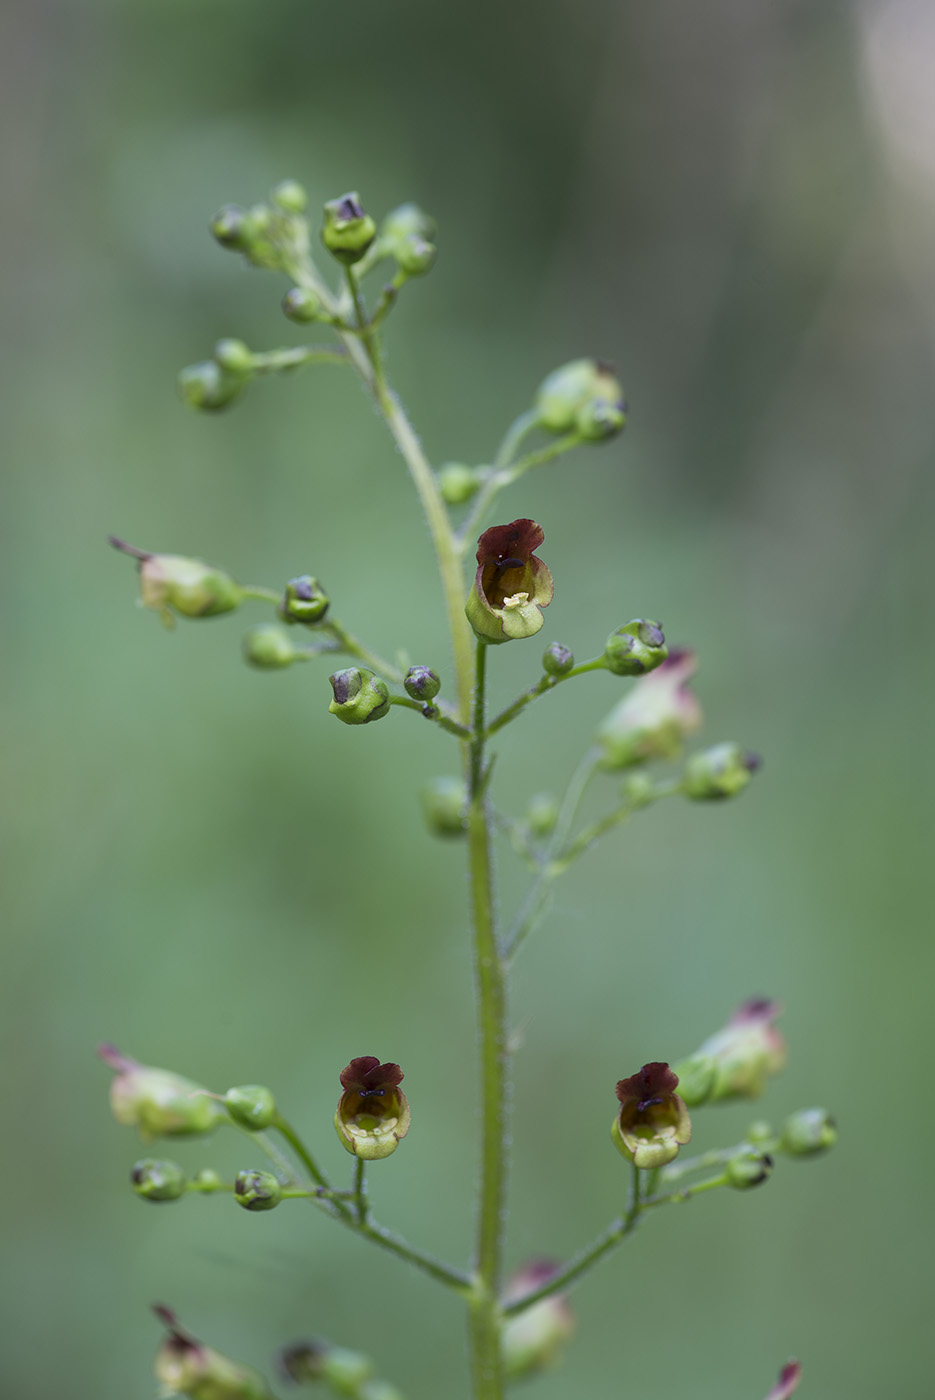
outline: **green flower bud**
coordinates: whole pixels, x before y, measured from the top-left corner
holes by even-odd
[[[400,270],[410,277],[425,275],[432,269],[437,256],[437,249],[435,245],[417,234],[411,234],[393,244],[392,251]]]
[[[135,1163],[131,1171],[131,1183],[135,1192],[144,1199],[158,1203],[177,1200],[186,1192],[186,1177],[181,1167],[173,1161],[156,1159],[143,1159]]]
[[[167,623],[172,623],[172,611],[191,618],[215,616],[235,609],[242,602],[243,591],[237,583],[226,574],[198,560],[177,556],[151,554],[138,549],[111,535],[108,540],[113,547],[137,559],[139,563],[142,604],[159,612]]]
[[[683,789],[686,796],[694,800],[719,800],[734,796],[744,789],[761,764],[761,760],[735,743],[725,742],[692,755],[686,764]]]
[[[273,624],[257,624],[246,633],[243,640],[243,656],[248,664],[259,669],[280,669],[290,666],[300,654],[296,651],[288,634],[281,628]]]
[[[298,287],[292,287],[284,296],[281,304],[283,311],[287,318],[299,324],[305,324],[313,322],[322,318],[324,314],[324,307],[319,297],[309,290]]]
[[[681,1146],[689,1142],[691,1137],[691,1124],[685,1101],[675,1092],[680,1080],[665,1062],[650,1062],[630,1078],[619,1081],[615,1089],[621,1107],[612,1124],[611,1136],[619,1151],[639,1168],[661,1167],[675,1158]]]
[[[535,635],[545,623],[541,609],[549,605],[553,596],[553,583],[550,571],[534,552],[544,542],[544,531],[535,521],[519,518],[507,525],[491,527],[480,536],[476,555],[478,566],[465,611],[472,628],[479,639],[489,644],[498,644]]]
[[[208,411],[216,411],[227,407],[243,389],[246,380],[241,376],[232,374],[224,369],[216,361],[212,360],[187,366],[178,373],[178,384],[183,398],[192,408]]]
[[[652,671],[666,660],[668,651],[660,623],[644,619],[634,619],[618,629],[609,636],[605,645],[604,658],[607,669],[616,675],[637,676]]]
[[[209,1133],[227,1119],[224,1110],[202,1086],[177,1074],[142,1064],[123,1054],[112,1045],[101,1045],[98,1050],[99,1057],[117,1072],[111,1084],[110,1101],[114,1117],[120,1124],[138,1127],[142,1140],[149,1142],[161,1136],[183,1136]]]
[[[679,1094],[689,1108],[700,1106],[710,1100],[717,1074],[717,1067],[713,1057],[699,1052],[683,1060],[673,1067],[679,1082]]]
[[[224,370],[236,376],[243,377],[251,375],[253,371],[253,357],[247,345],[241,339],[225,338],[216,343],[213,354],[214,361]]]
[[[398,1087],[404,1076],[399,1066],[392,1063],[381,1064],[376,1056],[363,1056],[352,1060],[339,1077],[344,1091],[339,1100],[334,1121],[338,1136],[347,1151],[364,1160],[378,1160],[391,1155],[408,1132],[410,1125],[410,1110],[406,1096]]]
[[[234,1196],[238,1204],[250,1211],[267,1211],[276,1207],[282,1201],[282,1187],[277,1178],[270,1172],[259,1170],[246,1170],[238,1173],[234,1185]]]
[[[744,1148],[727,1162],[725,1168],[728,1185],[739,1190],[751,1189],[764,1183],[772,1173],[773,1163],[769,1155],[750,1145]]]
[[[556,677],[564,677],[573,669],[575,662],[574,654],[568,648],[557,642],[552,642],[546,649],[542,658],[542,667],[547,674]]]
[[[657,758],[673,758],[679,754],[685,736],[700,727],[702,720],[701,708],[688,683],[696,668],[695,653],[688,651],[673,651],[655,670],[639,679],[630,691],[614,708],[599,727],[596,735],[602,751],[602,765],[605,769],[616,770]]]
[[[525,823],[530,833],[535,837],[541,838],[549,835],[555,828],[559,813],[559,804],[557,799],[552,793],[540,793],[534,795],[528,803],[525,814]]]
[[[223,1186],[223,1181],[219,1173],[211,1168],[201,1168],[192,1179],[192,1184],[205,1194],[209,1194],[220,1190]]]
[[[338,260],[349,266],[363,257],[376,236],[376,223],[362,208],[358,193],[352,192],[324,204],[324,223],[321,233],[323,244]]]
[[[441,682],[437,674],[426,666],[418,665],[410,668],[404,679],[404,687],[409,697],[415,700],[430,703],[435,699],[441,689]]]
[[[834,1118],[823,1107],[797,1110],[785,1121],[780,1142],[780,1150],[794,1156],[814,1156],[831,1149],[837,1142],[837,1130]]]
[[[452,776],[439,776],[431,780],[420,789],[420,797],[425,821],[430,833],[441,837],[462,836],[466,829],[467,789],[463,779]]]
[[[287,179],[280,182],[272,191],[272,199],[275,204],[286,213],[297,214],[303,213],[308,203],[308,196],[306,191],[300,183],[291,179]]]
[[[742,1005],[723,1028],[707,1039],[697,1053],[712,1058],[717,1069],[711,1096],[714,1101],[759,1096],[764,1090],[769,1077],[779,1072],[785,1065],[787,1050],[785,1040],[773,1023],[782,1009],[779,1003],[766,999],[752,999]]]
[[[278,1115],[275,1100],[270,1088],[258,1085],[246,1085],[229,1088],[224,1097],[224,1103],[232,1120],[240,1126],[254,1132],[262,1131],[271,1126]]]
[[[328,1347],[323,1354],[321,1378],[331,1385],[340,1395],[358,1396],[360,1389],[373,1375],[375,1367],[370,1358],[362,1354],[340,1347]]]
[[[405,1400],[400,1391],[388,1381],[378,1378],[374,1378],[363,1383],[357,1393],[358,1400]]]
[[[505,1371],[508,1378],[519,1379],[537,1374],[555,1366],[560,1359],[565,1346],[575,1330],[575,1319],[566,1294],[558,1292],[541,1300],[523,1311],[508,1318],[503,1328],[501,1345]],[[546,1260],[538,1260],[527,1265],[509,1280],[505,1293],[505,1301],[510,1304],[545,1284],[556,1274],[558,1265]]]
[[[463,464],[451,462],[443,465],[438,471],[438,481],[441,494],[447,504],[455,506],[466,503],[475,495],[481,484],[480,476],[475,468]]]
[[[407,202],[390,211],[383,219],[380,229],[381,239],[391,246],[412,236],[416,236],[430,242],[435,238],[437,231],[436,221],[413,202]]]
[[[238,206],[231,204],[223,207],[214,215],[209,226],[211,234],[221,246],[236,251],[245,251],[249,237],[249,223],[245,211]]]
[[[231,1359],[201,1343],[179,1326],[177,1319],[169,1309],[158,1306],[154,1310],[170,1330],[156,1355],[154,1369],[156,1378],[169,1393],[187,1396],[192,1400],[274,1400],[262,1375],[245,1364]]]
[[[278,614],[287,623],[302,623],[311,627],[323,621],[330,605],[330,600],[318,580],[310,575],[302,575],[292,579],[287,583],[282,601],[278,608]]]
[[[768,1143],[773,1143],[776,1135],[772,1126],[767,1120],[756,1120],[749,1126],[745,1135],[746,1141],[754,1146],[761,1147]]]
[[[633,773],[622,783],[621,788],[622,795],[630,807],[637,809],[650,805],[655,798],[656,788],[652,779],[644,773]]]
[[[590,359],[580,359],[566,364],[548,375],[537,392],[536,403],[540,426],[548,431],[559,434],[577,431],[587,440],[600,440],[620,431],[626,421],[623,391],[610,366]]]
[[[390,697],[386,683],[369,670],[354,667],[334,673],[329,678],[333,691],[333,697],[328,710],[346,724],[360,725],[383,718],[390,711]]]

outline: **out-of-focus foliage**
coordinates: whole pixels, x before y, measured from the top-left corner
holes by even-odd
[[[816,1172],[788,1164],[762,1193],[707,1200],[651,1221],[576,1293],[581,1328],[563,1370],[536,1383],[538,1397],[618,1397],[622,1344],[631,1394],[669,1400],[756,1396],[790,1351],[806,1363],[802,1393],[837,1400],[921,1394],[929,1381],[925,1231],[932,1146],[918,1096],[930,1054],[931,951],[924,797],[931,791],[925,543],[933,450],[935,19],[925,0],[622,3],[618,0],[319,2],[13,0],[0,23],[5,441],[2,521],[4,954],[1,999],[8,1199],[4,1214],[3,1393],[148,1400],[153,1298],[169,1299],[211,1344],[262,1366],[281,1341],[311,1332],[366,1349],[411,1398],[463,1394],[461,1308],[297,1203],[259,1216],[214,1197],[149,1211],[126,1184],[137,1145],[109,1119],[98,1039],[212,1085],[265,1082],[336,1170],[345,1157],[330,1128],[340,1067],[366,1052],[404,1063],[414,1122],[405,1150],[372,1171],[376,1210],[426,1246],[466,1254],[472,1167],[473,1035],[459,842],[432,844],[420,821],[418,788],[451,765],[452,742],[404,711],[360,730],[334,723],[324,662],[269,676],[242,665],[240,615],[165,630],[134,606],[135,580],[104,542],[109,530],[276,587],[304,571],[324,579],[341,618],[379,647],[448,673],[433,566],[402,466],[349,376],[328,367],[258,386],[226,416],[198,418],[177,400],[174,374],[228,334],[259,348],[301,339],[279,312],[280,278],[241,270],[205,233],[223,201],[251,202],[284,175],[302,179],[316,202],[356,187],[376,214],[413,197],[439,217],[438,267],[406,291],[389,331],[390,368],[436,460],[481,461],[550,367],[586,353],[615,361],[631,403],[626,434],[511,487],[502,510],[542,521],[557,592],[543,634],[589,656],[629,616],[662,617],[672,643],[697,647],[710,742],[734,736],[766,756],[759,782],[724,809],[664,803],[575,869],[518,969],[513,1258],[566,1254],[620,1206],[625,1175],[605,1131],[616,1080],[636,1062],[684,1056],[751,993],[782,998],[791,1060],[763,1109],[778,1120],[799,1103],[828,1102],[840,1121],[840,1149]],[[511,729],[497,777],[505,806],[560,783],[625,682],[600,674],[561,689]],[[172,1149],[186,1169],[260,1166],[229,1135]],[[537,676],[540,642],[493,657],[495,701]],[[733,1107],[697,1113],[698,1144],[739,1136],[750,1115]],[[520,889],[507,868],[503,904]]]

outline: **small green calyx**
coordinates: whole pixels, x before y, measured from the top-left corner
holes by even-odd
[[[259,624],[251,628],[245,635],[242,643],[244,660],[254,668],[265,670],[283,669],[293,664],[302,655],[294,648],[291,637],[280,627],[274,624]]]
[[[835,1146],[838,1134],[834,1118],[824,1108],[810,1108],[797,1111],[788,1118],[783,1128],[779,1146],[780,1150],[790,1155],[803,1157],[820,1155]]]
[[[413,202],[407,202],[391,210],[383,219],[380,228],[380,239],[392,250],[397,244],[406,239],[415,236],[430,242],[434,241],[437,233],[437,225],[435,219]]]
[[[340,261],[346,265],[351,265],[362,258],[374,240],[377,231],[375,221],[364,211],[357,192],[351,192],[339,198],[328,202],[324,206],[324,221],[320,236],[326,248]]]
[[[179,372],[177,382],[183,398],[194,410],[217,411],[226,408],[243,390],[246,380],[243,374],[229,372],[214,359],[185,367]]]
[[[288,624],[302,623],[307,626],[315,626],[323,622],[330,606],[330,599],[317,578],[310,575],[302,575],[292,579],[286,585],[283,598],[277,609],[280,618]]]
[[[491,527],[480,536],[476,557],[478,566],[465,611],[476,637],[490,645],[534,636],[545,624],[541,609],[550,604],[554,590],[551,573],[534,552],[544,542],[544,531],[535,521],[519,518],[507,525]]]
[[[256,1212],[272,1210],[282,1201],[282,1188],[278,1180],[272,1173],[260,1170],[246,1170],[238,1173],[234,1185],[234,1197],[238,1204],[247,1210]]]
[[[375,1369],[370,1357],[317,1339],[292,1344],[280,1353],[280,1368],[289,1379],[300,1384],[323,1380],[340,1394],[352,1397],[359,1396],[361,1387],[373,1377]]]
[[[299,182],[292,179],[285,179],[278,184],[271,193],[272,202],[285,213],[298,215],[304,212],[308,204],[308,195],[306,190]]]
[[[673,651],[655,670],[639,679],[631,690],[614,708],[599,727],[596,736],[602,752],[602,766],[609,770],[619,770],[657,758],[670,759],[678,756],[682,749],[684,737],[699,728],[702,722],[701,708],[688,683],[696,668],[695,653],[688,651]]]
[[[551,642],[542,656],[542,667],[546,674],[558,678],[567,676],[574,667],[575,663],[575,657],[571,650],[558,642]]]
[[[680,1096],[689,1108],[701,1106],[711,1099],[717,1076],[717,1066],[715,1060],[709,1055],[698,1052],[673,1066],[678,1078]]]
[[[434,671],[425,666],[418,665],[410,668],[404,679],[404,687],[409,697],[415,700],[430,704],[437,696],[441,687],[441,680]]]
[[[560,805],[554,794],[548,793],[538,793],[531,798],[527,806],[524,816],[526,828],[533,837],[540,839],[550,835],[555,828],[558,820]]]
[[[773,1167],[772,1158],[766,1153],[751,1145],[747,1145],[726,1163],[725,1170],[728,1185],[737,1190],[748,1190],[764,1184],[772,1173]]]
[[[637,676],[650,672],[662,664],[668,656],[668,650],[660,623],[645,619],[634,619],[618,629],[609,636],[605,645],[604,660],[606,666],[614,675]]]
[[[433,778],[420,789],[420,796],[424,818],[429,831],[438,837],[461,837],[467,829],[467,788],[463,779],[456,776],[444,775]]]
[[[272,1092],[268,1087],[257,1085],[243,1085],[229,1089],[224,1096],[223,1102],[233,1122],[250,1131],[263,1131],[273,1124],[277,1116],[276,1102]]]
[[[409,277],[423,276],[431,270],[437,258],[437,249],[435,245],[414,232],[396,243],[393,247],[392,251],[400,271]]]
[[[308,324],[325,318],[326,314],[320,298],[311,291],[298,287],[293,287],[284,296],[281,305],[285,316],[292,321],[299,324]]]
[[[626,425],[626,406],[622,388],[610,365],[590,359],[580,359],[563,365],[546,377],[537,391],[536,404],[540,426],[547,431],[558,434],[577,432],[584,441],[600,441],[615,435]]]
[[[392,1154],[410,1127],[410,1110],[406,1096],[398,1087],[404,1077],[399,1065],[392,1063],[381,1064],[377,1057],[366,1056],[353,1059],[340,1076],[343,1092],[336,1108],[335,1127],[339,1138],[348,1152],[364,1160],[380,1160]]]
[[[475,468],[465,464],[450,462],[445,464],[439,469],[438,476],[439,489],[444,500],[448,505],[457,506],[466,503],[474,497],[481,486],[481,476]]]
[[[691,1123],[685,1102],[675,1091],[679,1084],[678,1078],[666,1062],[650,1062],[634,1075],[617,1083],[616,1091],[620,1109],[612,1124],[611,1135],[618,1150],[638,1167],[651,1169],[665,1165],[677,1156],[681,1146],[687,1144],[691,1137]]]
[[[503,1329],[501,1345],[506,1376],[513,1380],[535,1375],[553,1368],[560,1362],[565,1348],[575,1329],[575,1318],[565,1293],[559,1292],[541,1300],[523,1311],[508,1318]],[[510,1303],[548,1283],[559,1267],[550,1260],[537,1260],[528,1264],[510,1279],[505,1289],[505,1302]]]
[[[385,717],[389,712],[391,705],[389,691],[386,683],[369,670],[354,667],[335,673],[329,678],[334,693],[328,709],[344,723],[351,725],[362,725]]]
[[[684,777],[683,791],[689,799],[704,801],[721,800],[735,796],[745,788],[761,765],[760,759],[736,743],[724,742],[691,756],[686,765]]]
[[[167,1308],[157,1304],[153,1310],[170,1331],[156,1354],[154,1366],[155,1377],[168,1393],[187,1396],[192,1400],[275,1400],[262,1375],[243,1363],[234,1360],[201,1343],[179,1325],[178,1318]]]
[[[214,362],[223,370],[238,377],[247,377],[253,373],[253,357],[246,343],[241,340],[230,338],[226,338],[218,341],[215,345],[213,355]]]
[[[243,590],[230,576],[199,560],[178,556],[152,554],[138,549],[111,535],[108,542],[121,552],[137,559],[139,566],[142,604],[160,613],[166,623],[171,626],[174,613],[191,618],[215,616],[234,610],[243,599]]]
[[[209,1133],[226,1120],[226,1113],[206,1089],[181,1075],[142,1064],[122,1054],[114,1045],[99,1046],[98,1054],[116,1073],[110,1087],[110,1102],[114,1117],[120,1124],[137,1127],[143,1141],[150,1142],[161,1136],[185,1136]]]
[[[148,1158],[137,1161],[131,1170],[130,1178],[133,1189],[141,1198],[156,1203],[178,1200],[186,1192],[186,1177],[181,1167],[174,1161]]]

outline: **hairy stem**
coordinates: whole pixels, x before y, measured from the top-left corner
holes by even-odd
[[[491,819],[487,801],[484,755],[485,693],[487,646],[478,641],[469,768],[468,842],[481,1064],[482,1133],[480,1185],[476,1225],[475,1265],[476,1291],[471,1310],[471,1337],[475,1400],[502,1400],[503,1376],[500,1342],[501,1318],[498,1300],[502,1270],[502,1230],[505,1201],[507,1092],[506,979],[496,934],[491,863]]]

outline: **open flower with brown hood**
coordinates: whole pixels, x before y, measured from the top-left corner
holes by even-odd
[[[680,1080],[666,1062],[650,1062],[635,1074],[617,1083],[616,1094],[621,1106],[611,1128],[613,1140],[622,1154],[640,1168],[661,1167],[675,1158],[681,1146],[687,1144],[691,1137],[691,1124],[686,1104],[675,1091]]]
[[[395,1063],[381,1063],[377,1057],[363,1056],[354,1059],[341,1073],[340,1080],[344,1091],[338,1103],[334,1121],[338,1136],[348,1152],[363,1159],[375,1160],[390,1156],[409,1130],[411,1114],[406,1096],[398,1087],[405,1075]]]
[[[544,530],[531,519],[518,519],[506,525],[489,527],[479,538],[476,556],[478,567],[465,610],[475,634],[484,642],[494,644],[533,636],[542,628],[544,621],[541,610],[551,602],[554,589],[550,570],[533,552],[544,542]]]

